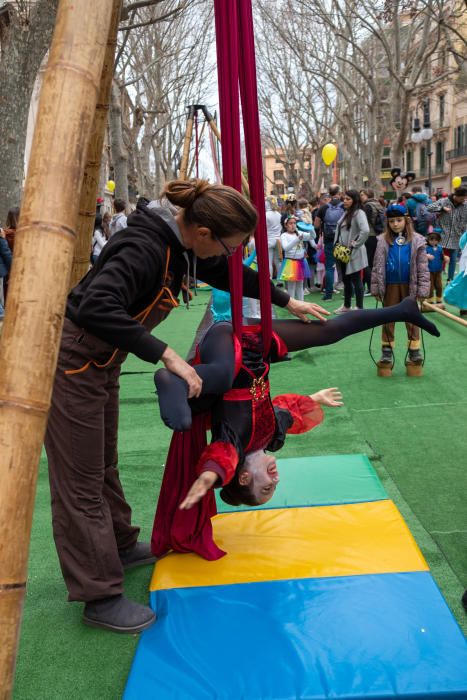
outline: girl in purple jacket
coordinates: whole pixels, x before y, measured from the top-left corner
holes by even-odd
[[[420,300],[428,297],[430,289],[430,279],[424,237],[414,231],[406,206],[398,204],[391,204],[386,211],[387,224],[385,232],[378,237],[371,278],[371,293],[386,306],[393,306],[408,297]],[[392,364],[394,343],[394,322],[382,326],[382,355],[378,365],[379,369],[387,368],[389,374]],[[419,328],[410,323],[406,323],[408,339],[408,366],[417,366],[421,369],[423,359],[420,349],[420,335]]]

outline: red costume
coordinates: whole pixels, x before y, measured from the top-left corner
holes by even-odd
[[[152,535],[152,548],[155,556],[161,556],[170,550],[181,552],[195,552],[209,560],[217,559],[226,554],[213,542],[211,517],[216,514],[214,491],[210,490],[202,500],[188,510],[180,510],[179,506],[202,471],[213,471],[219,475],[218,485],[224,485],[232,479],[239,464],[243,463],[245,454],[262,449],[276,451],[283,446],[286,433],[298,434],[310,430],[323,420],[322,408],[308,396],[282,395],[271,400],[268,380],[269,364],[263,360],[259,326],[243,328],[242,349],[234,335],[236,372],[232,388],[222,396],[215,397],[209,412],[196,414],[196,403],[193,403],[193,422],[190,430],[173,434],[165,469]],[[286,344],[274,333],[270,360],[279,361],[287,352]],[[208,446],[205,434],[210,422],[212,441]]]

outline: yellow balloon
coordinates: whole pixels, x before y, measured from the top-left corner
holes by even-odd
[[[116,185],[114,181],[113,180],[109,180],[106,185],[106,189],[112,193],[115,191]]]
[[[334,144],[330,143],[324,146],[322,150],[322,159],[326,166],[329,166],[335,159],[337,155],[337,148]]]
[[[461,186],[462,182],[461,177],[457,176],[452,179],[452,185],[454,189],[455,189]]]

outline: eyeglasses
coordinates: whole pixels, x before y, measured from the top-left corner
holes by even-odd
[[[234,255],[238,247],[239,246],[233,247],[226,244],[225,244],[223,240],[213,233],[211,234],[215,241],[217,242],[221,245],[225,252],[226,257],[230,257]]]

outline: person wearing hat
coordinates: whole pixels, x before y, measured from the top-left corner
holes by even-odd
[[[405,206],[398,204],[391,204],[386,211],[386,231],[378,237],[371,278],[371,293],[382,302],[384,307],[395,305],[407,297],[415,299],[423,299],[428,297],[430,289],[430,280],[425,242],[425,238],[414,231],[411,219]],[[382,326],[382,355],[378,365],[379,369],[386,367],[389,372],[392,365],[394,342],[394,322]],[[423,360],[420,350],[420,339],[419,328],[406,322],[409,354],[407,365],[421,365]]]
[[[442,301],[443,290],[442,285],[442,273],[443,261],[449,262],[449,257],[445,256],[441,244],[441,234],[436,231],[432,231],[427,237],[426,251],[428,260],[428,267],[430,275],[430,291],[428,301],[433,304],[437,304],[442,308],[444,308]],[[436,296],[433,295],[435,291]]]
[[[460,238],[467,229],[467,185],[463,184],[456,188],[452,194],[447,197],[442,197],[436,202],[430,203],[427,207],[428,212],[436,213],[439,217],[438,221],[442,231],[441,243],[450,259],[448,269],[448,282],[454,279]]]

